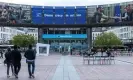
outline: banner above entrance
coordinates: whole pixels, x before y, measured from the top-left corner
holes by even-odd
[[[64,31],[69,30],[80,30],[80,28],[49,28],[49,30],[66,30]]]
[[[50,38],[54,39],[52,38],[56,39],[63,38],[69,38],[67,39],[73,38],[77,39],[82,38],[87,38],[87,34],[44,34],[43,33],[42,38],[47,39],[52,39]]]

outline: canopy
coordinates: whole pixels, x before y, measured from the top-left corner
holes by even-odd
[[[131,0],[106,0],[108,1],[102,0],[0,0],[0,2],[14,3],[19,4],[35,5],[44,6],[86,6],[97,5],[108,4],[117,3],[124,2],[133,1]]]

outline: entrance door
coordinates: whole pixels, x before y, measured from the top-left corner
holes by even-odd
[[[69,53],[70,51],[70,43],[59,43],[60,47],[60,52],[63,53]]]

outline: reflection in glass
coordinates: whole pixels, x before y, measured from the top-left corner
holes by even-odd
[[[45,47],[39,47],[39,53],[43,54],[47,54],[47,48]]]

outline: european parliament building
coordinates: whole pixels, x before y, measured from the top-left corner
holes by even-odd
[[[41,6],[27,5],[23,5],[7,3],[0,3],[0,22],[6,23],[21,24],[21,23],[26,24],[35,24],[40,25],[44,24],[45,26],[44,28],[43,26],[38,28],[38,42],[41,43],[50,44],[52,50],[57,50],[57,52],[59,48],[63,50],[63,51],[67,51],[71,49],[71,48],[80,49],[88,49],[88,47],[91,48],[92,40],[92,27],[90,27],[80,26],[80,28],[74,27],[76,28],[72,28],[68,25],[82,25],[92,24],[93,20],[95,21],[94,24],[101,23],[105,23],[100,21],[100,20],[103,15],[101,14],[105,14],[106,16],[113,17],[121,17],[121,14],[123,14],[124,8],[126,6],[129,4],[131,4],[130,8],[131,7],[132,7],[133,2],[126,3],[110,4],[106,5],[102,5],[86,6],[65,6],[67,7],[61,6],[55,6],[57,7],[51,6]],[[121,21],[117,19],[115,19],[110,23],[119,22]],[[46,25],[50,25],[53,27],[51,28],[48,26],[46,28]],[[66,27],[61,27],[55,25],[61,25]],[[99,26],[93,26],[96,27],[101,27]],[[67,24],[69,28],[67,28]],[[103,9],[101,8],[102,6],[103,8]]]
[[[57,50],[57,52],[60,47],[63,51],[70,51],[71,48],[79,49],[84,48],[84,49],[87,48],[88,44],[87,46],[87,32],[86,27],[85,29],[83,25],[83,28],[55,28],[57,27],[53,28],[43,28],[38,30],[40,30],[39,33],[44,35],[40,35],[40,37],[38,38],[42,39],[38,41],[42,42],[46,44],[50,44],[51,45],[51,49],[53,50]],[[63,25],[70,24],[68,25],[73,24],[86,24],[87,22],[87,20],[86,15],[87,15],[86,11],[86,7],[44,7],[44,23],[47,24],[58,24]]]

